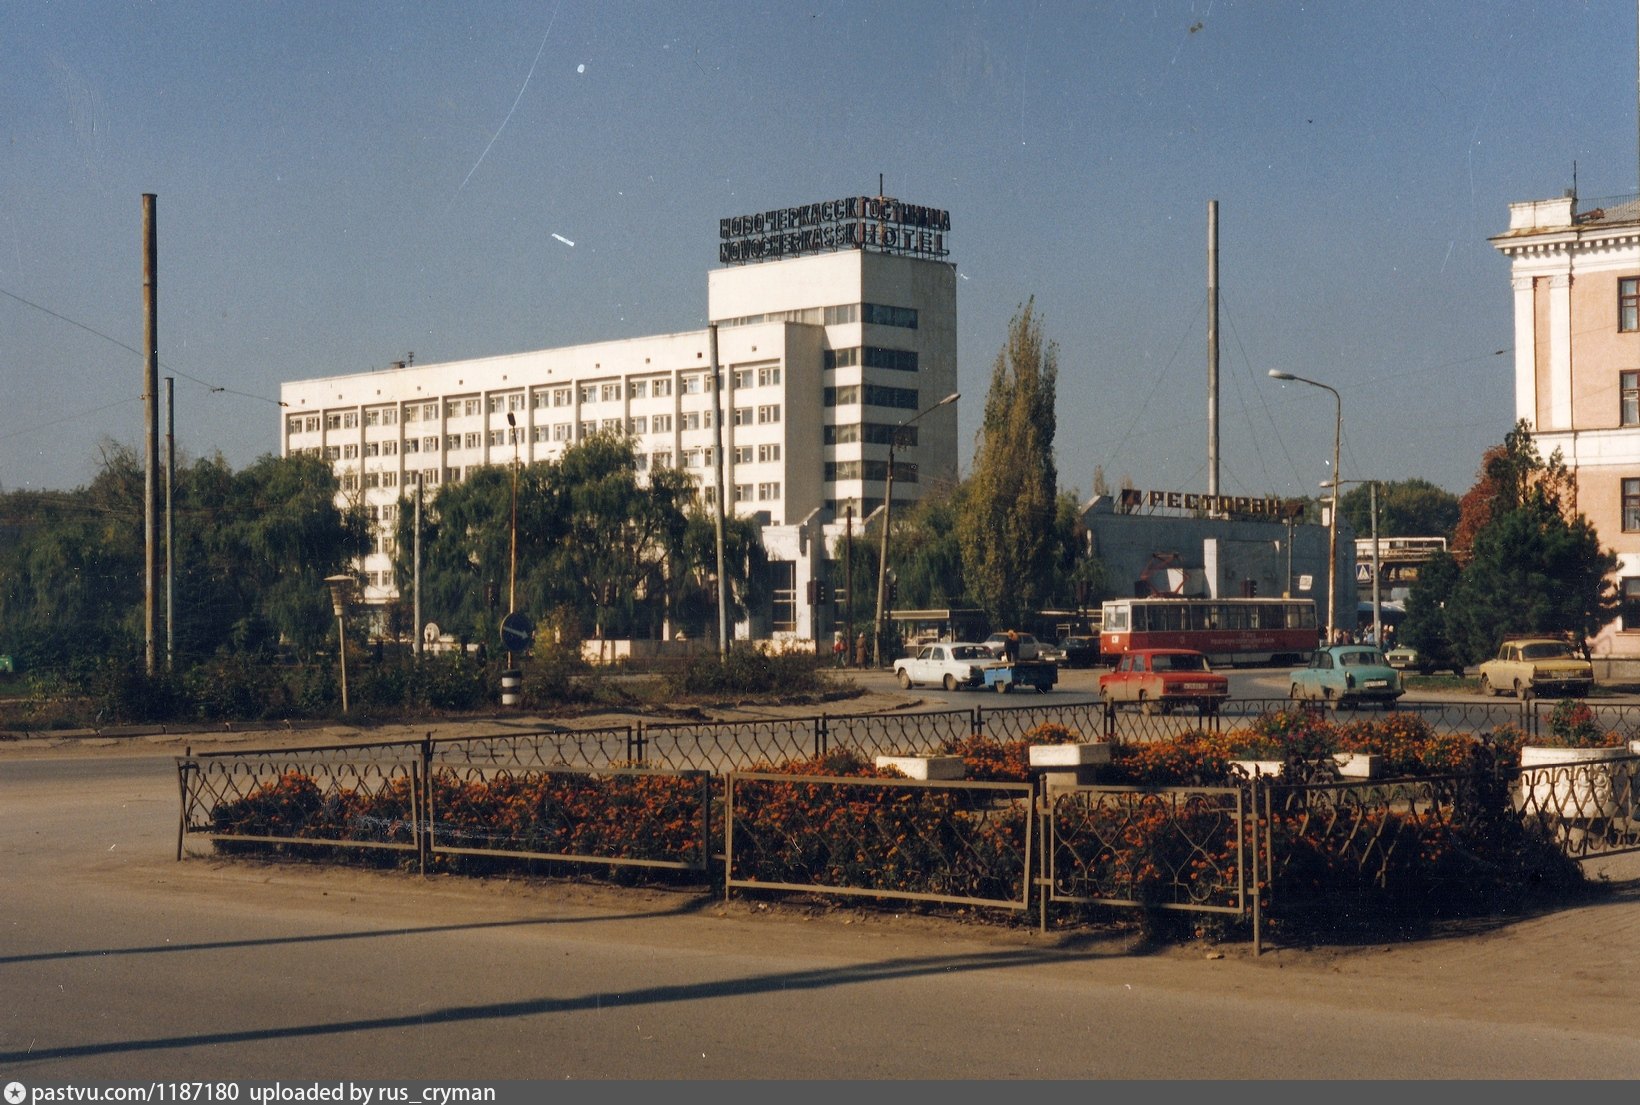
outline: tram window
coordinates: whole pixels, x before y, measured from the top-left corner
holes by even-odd
[[[1207,608],[1201,605],[1192,605],[1186,609],[1189,617],[1189,629],[1199,631],[1206,628]]]
[[[1102,628],[1107,631],[1124,631],[1128,629],[1128,608],[1122,607],[1108,610],[1102,622]]]

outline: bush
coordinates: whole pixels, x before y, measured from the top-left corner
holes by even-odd
[[[1589,748],[1621,746],[1624,742],[1623,736],[1615,732],[1603,732],[1597,722],[1592,709],[1582,700],[1567,698],[1560,701],[1551,714],[1548,733],[1540,735],[1530,743],[1545,747],[1570,748]]]
[[[801,653],[770,654],[752,647],[736,646],[724,657],[710,652],[697,654],[689,659],[682,668],[667,677],[668,689],[675,694],[712,696],[750,694],[798,695],[820,693],[827,687],[815,656]]]

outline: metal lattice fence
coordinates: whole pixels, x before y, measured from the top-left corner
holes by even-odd
[[[1640,756],[1626,748],[1564,750],[1564,762],[1522,767],[1515,791],[1515,808],[1522,820],[1556,843],[1565,854],[1577,858],[1640,850]]]
[[[1024,910],[1029,906],[1033,787],[1029,784],[930,781],[733,772],[727,776],[725,886],[915,900]]]

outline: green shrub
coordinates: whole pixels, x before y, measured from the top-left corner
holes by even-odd
[[[735,646],[725,658],[711,652],[694,655],[677,671],[667,677],[668,688],[675,694],[702,695],[773,694],[778,695],[814,694],[825,690],[826,684],[815,657],[809,654],[792,653],[770,654],[752,647]]]

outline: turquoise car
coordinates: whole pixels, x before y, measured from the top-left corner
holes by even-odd
[[[1289,698],[1296,701],[1316,701],[1335,707],[1352,707],[1369,703],[1391,706],[1404,693],[1398,672],[1390,666],[1377,648],[1363,645],[1338,645],[1319,649],[1314,653],[1308,666],[1291,672]]]

